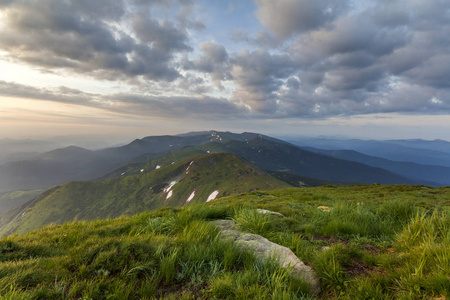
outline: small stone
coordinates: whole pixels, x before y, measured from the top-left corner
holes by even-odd
[[[285,216],[282,214],[281,213],[268,210],[264,209],[257,209],[258,212],[264,214],[274,215],[275,216],[284,218]]]
[[[318,209],[326,212],[330,212],[332,209],[330,207],[324,206],[319,206]]]

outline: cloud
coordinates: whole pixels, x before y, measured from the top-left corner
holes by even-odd
[[[233,97],[234,101],[241,102],[251,108],[253,112],[266,114],[271,113],[276,114],[277,106],[277,92],[283,84],[283,79],[286,79],[296,71],[296,65],[288,55],[282,55],[272,54],[263,50],[257,50],[252,52],[248,51],[243,51],[233,56],[232,63],[232,74],[237,87]]]
[[[262,24],[280,37],[285,38],[295,33],[304,32],[319,28],[336,18],[347,6],[347,1],[319,0],[312,1],[306,0],[254,0],[258,8],[256,15]]]
[[[293,25],[292,20],[286,20],[281,27],[279,34],[298,33],[291,37],[287,50],[291,57],[298,65],[297,75],[300,81],[299,89],[295,91],[289,85],[284,86],[277,99],[280,107],[285,106],[286,115],[319,117],[387,112],[422,113],[441,113],[448,112],[450,102],[449,91],[450,62],[449,58],[450,40],[444,32],[450,32],[450,27],[445,19],[450,9],[450,4],[439,0],[426,2],[401,0],[388,2],[381,1],[368,1],[358,9],[353,10],[349,13],[342,9],[333,19],[317,17],[325,22],[312,23],[308,28],[301,24]],[[299,6],[303,1],[295,1]]]
[[[95,95],[87,93],[66,87],[60,87],[56,89],[52,90],[44,88],[38,88],[34,87],[11,82],[0,81],[0,96],[6,96],[16,98],[20,98],[42,100],[46,100],[59,102],[73,104],[86,105],[95,106]]]
[[[190,28],[196,30],[204,30],[206,27],[204,23],[200,20],[201,13],[199,12],[199,8],[195,7],[197,6],[192,3],[188,3],[187,1],[183,1],[183,6],[179,11],[176,16],[177,20],[181,23],[182,27],[186,28]]]
[[[67,87],[47,88],[39,88],[10,82],[0,81],[0,96],[7,96],[15,98],[21,98],[33,100],[44,100],[90,107],[98,108],[121,114],[151,117],[163,117],[175,119],[186,118],[196,118],[200,117],[205,120],[239,118],[248,115],[248,110],[244,107],[230,101],[224,98],[204,96],[156,96],[128,93],[109,94],[105,95],[89,93]]]
[[[183,66],[185,70],[194,70],[205,73],[209,74],[214,84],[221,89],[223,90],[222,81],[227,80],[231,80],[232,76],[230,72],[229,56],[227,51],[224,46],[214,41],[200,43],[199,47],[200,47],[202,55],[198,58],[191,61],[185,58],[183,62]]]
[[[189,40],[186,31],[171,21],[154,19],[150,14],[134,10],[122,1],[109,1],[105,0],[95,1],[79,0],[63,1],[54,0],[4,2],[2,8],[4,27],[0,29],[0,50],[7,52],[10,58],[16,61],[23,62],[46,69],[60,69],[108,80],[124,80],[141,75],[144,79],[157,81],[161,80],[172,81],[181,76],[172,65],[175,54],[193,50],[188,44]]]
[[[58,72],[63,75],[88,76],[95,79],[114,81],[123,86],[120,94],[101,95],[87,93],[66,87],[56,89],[0,82],[0,94],[15,97],[25,97],[79,104],[125,113],[142,115],[223,117],[229,115],[238,118],[318,118],[394,112],[425,114],[448,113],[450,108],[450,25],[448,21],[450,2],[446,0],[415,1],[405,0],[386,1],[382,0],[343,1],[323,0],[254,0],[257,8],[245,15],[254,14],[259,24],[249,24],[254,19],[233,22],[237,9],[227,14],[227,29],[219,32],[217,28],[223,25],[213,9],[202,10],[201,5],[212,5],[204,2],[175,0],[100,0],[96,1],[80,0],[24,0],[12,1],[0,0],[1,23],[0,32],[0,48],[3,58],[37,68],[45,72]],[[200,18],[206,11],[212,12],[210,18]],[[240,43],[230,44],[230,39]]]

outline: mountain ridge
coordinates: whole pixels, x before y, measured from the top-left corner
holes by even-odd
[[[91,220],[98,218],[109,218],[132,214],[165,206],[176,207],[194,203],[202,203],[208,200],[233,194],[263,189],[269,189],[289,187],[290,185],[275,178],[246,161],[235,155],[223,153],[196,156],[180,162],[145,173],[120,178],[85,182],[79,181],[69,182],[45,192],[35,199],[4,215],[0,220],[0,235],[13,232],[24,233],[51,223],[59,224],[76,219]]]

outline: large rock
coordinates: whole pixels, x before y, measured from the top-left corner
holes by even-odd
[[[219,220],[214,222],[219,226],[221,238],[231,239],[242,248],[248,249],[254,252],[257,258],[264,260],[275,258],[282,267],[289,268],[291,275],[309,284],[311,293],[316,294],[320,293],[320,284],[318,279],[311,267],[305,265],[290,249],[272,242],[262,236],[241,231],[232,220]]]

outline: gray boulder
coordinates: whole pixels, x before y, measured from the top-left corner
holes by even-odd
[[[242,248],[254,251],[255,255],[258,259],[265,260],[275,258],[279,265],[290,270],[292,276],[306,282],[309,286],[312,294],[318,294],[320,291],[320,284],[318,279],[311,267],[305,265],[289,248],[276,244],[261,236],[256,234],[242,232],[232,220],[219,220],[215,222],[220,230],[220,236],[225,239],[230,239],[240,246]]]

